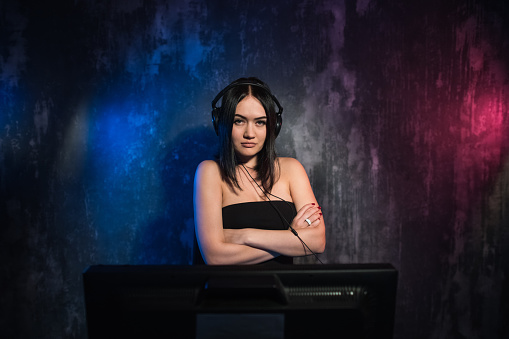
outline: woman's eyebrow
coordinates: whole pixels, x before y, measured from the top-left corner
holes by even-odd
[[[248,120],[247,118],[241,115],[236,113],[235,116],[235,117],[239,117],[243,119]],[[255,120],[267,119],[267,117],[265,116],[261,116],[254,119]]]

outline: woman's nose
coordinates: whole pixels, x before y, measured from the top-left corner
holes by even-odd
[[[244,137],[247,138],[254,138],[254,129],[252,125],[253,124],[248,123],[246,126],[244,133]]]

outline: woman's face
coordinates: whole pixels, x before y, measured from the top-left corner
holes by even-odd
[[[232,131],[232,140],[235,152],[240,161],[247,162],[255,156],[263,147],[265,142],[267,130],[266,131],[267,117],[265,111],[259,100],[251,96],[247,96],[237,104]]]

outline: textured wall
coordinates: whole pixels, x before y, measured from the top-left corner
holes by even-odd
[[[3,0],[0,5],[0,328],[6,337],[85,338],[86,334],[80,272],[91,264],[188,264],[191,260],[193,232],[192,185],[195,167],[200,161],[213,156],[216,139],[210,124],[210,101],[223,86],[241,76],[257,76],[268,82],[285,109],[283,129],[278,141],[279,155],[298,157],[307,170],[326,217],[328,242],[322,260],[329,263],[390,262],[400,271],[395,338],[507,338],[509,310],[509,14],[507,1],[429,1],[419,6],[406,1],[182,1],[68,1],[56,2]]]

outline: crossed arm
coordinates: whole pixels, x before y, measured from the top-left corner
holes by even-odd
[[[279,255],[294,256],[299,256],[311,254],[302,244],[300,240],[289,230],[235,229],[237,230],[223,229],[222,216],[222,195],[221,178],[217,164],[211,161],[204,161],[198,167],[195,178],[194,202],[196,234],[202,255],[206,263],[214,265],[249,264],[255,264],[269,260]],[[292,223],[292,227],[297,231],[299,236],[314,253],[322,253],[325,246],[325,228],[323,219],[320,214],[320,210],[313,193],[306,172],[300,163],[294,159],[285,159],[284,169],[290,175],[289,186],[291,196],[298,212]],[[304,219],[308,219],[313,223],[309,224]]]

